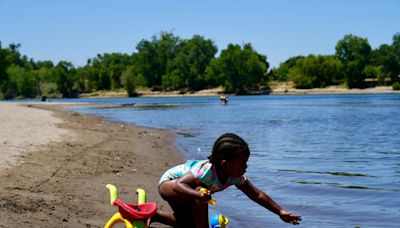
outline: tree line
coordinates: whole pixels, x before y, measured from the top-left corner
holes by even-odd
[[[303,89],[325,87],[331,85],[345,84],[348,88],[364,88],[373,85],[393,85],[393,89],[400,89],[400,33],[396,33],[393,37],[392,44],[382,44],[376,49],[372,49],[367,39],[351,35],[345,35],[343,39],[339,40],[335,48],[336,52],[334,55],[319,55],[297,56],[290,58],[269,72],[269,78],[273,80],[282,81],[294,81],[296,88],[305,88]]]
[[[51,61],[35,61],[19,52],[20,44],[12,44],[4,48],[0,45],[0,98],[4,99],[23,98],[31,98],[43,96],[54,97],[78,97],[82,93],[88,93],[101,90],[126,90],[129,96],[137,96],[137,87],[148,87],[155,91],[163,91],[180,90],[181,93],[222,86],[227,93],[246,94],[256,91],[267,90],[269,80],[288,81],[294,81],[297,88],[305,88],[322,87],[330,85],[344,83],[350,88],[367,86],[366,79],[374,79],[377,83],[386,85],[399,83],[400,63],[400,33],[395,34],[391,45],[383,44],[377,50],[372,50],[367,39],[351,35],[347,35],[336,44],[336,55],[314,55],[293,57],[280,64],[280,66],[268,71],[269,65],[267,56],[259,53],[248,43],[242,45],[230,44],[217,55],[218,49],[212,40],[196,35],[189,39],[183,39],[169,32],[162,32],[148,40],[143,39],[136,46],[136,51],[131,54],[117,53],[104,53],[88,59],[86,65],[76,68],[71,62],[61,61],[55,64]]]

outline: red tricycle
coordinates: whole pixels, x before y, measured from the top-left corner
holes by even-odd
[[[111,228],[115,225],[119,223],[125,223],[126,228],[148,228],[149,219],[156,214],[157,210],[157,204],[153,202],[146,202],[146,194],[144,190],[139,188],[136,191],[138,195],[138,204],[129,204],[124,202],[118,198],[118,191],[116,187],[111,184],[107,184],[106,186],[110,193],[110,202],[112,206],[118,206],[118,212],[113,215],[108,221],[105,226],[105,228]],[[212,228],[225,228],[228,223],[228,219],[222,214],[219,214],[212,217],[210,222]],[[208,202],[211,204],[216,204],[216,200],[212,199]],[[201,192],[205,193],[209,190],[205,189],[200,189]]]

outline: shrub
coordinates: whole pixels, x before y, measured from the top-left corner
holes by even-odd
[[[400,83],[398,82],[397,82],[393,84],[392,87],[393,90],[400,90]]]

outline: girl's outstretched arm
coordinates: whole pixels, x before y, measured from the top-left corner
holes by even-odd
[[[239,189],[255,202],[259,204],[274,213],[280,216],[281,219],[285,222],[295,225],[299,224],[300,220],[301,220],[301,216],[294,214],[291,213],[282,208],[282,207],[273,200],[265,193],[257,188],[248,181],[250,180],[246,180],[244,184],[239,187]]]

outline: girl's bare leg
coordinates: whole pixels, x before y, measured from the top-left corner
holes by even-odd
[[[173,190],[175,180],[163,182],[159,187],[159,192],[162,198],[168,202],[170,206],[174,213],[163,212],[161,211],[157,213],[153,220],[159,222],[176,227],[182,227],[186,228],[191,227],[208,227],[208,203],[197,201],[199,200],[188,199]]]
[[[163,224],[175,227],[176,226],[176,222],[175,217],[171,212],[162,211],[158,210],[156,214],[151,218],[150,223],[150,224],[154,222],[158,222]]]
[[[158,222],[175,227],[195,227],[191,212],[192,208],[192,204],[191,200],[183,198],[181,195],[173,190],[176,180],[172,180],[170,181],[166,181],[161,184],[158,189],[160,194],[163,199],[167,201],[174,213],[169,212],[159,211],[157,213],[151,220],[151,222]]]
[[[192,205],[192,216],[194,219],[195,224],[197,228],[207,228],[209,227],[208,208],[208,203],[197,200],[195,200]]]
[[[168,202],[171,207],[173,211],[173,215],[175,219],[176,223],[174,227],[183,228],[196,227],[193,216],[192,209],[192,202],[190,201],[187,201],[183,202]]]

